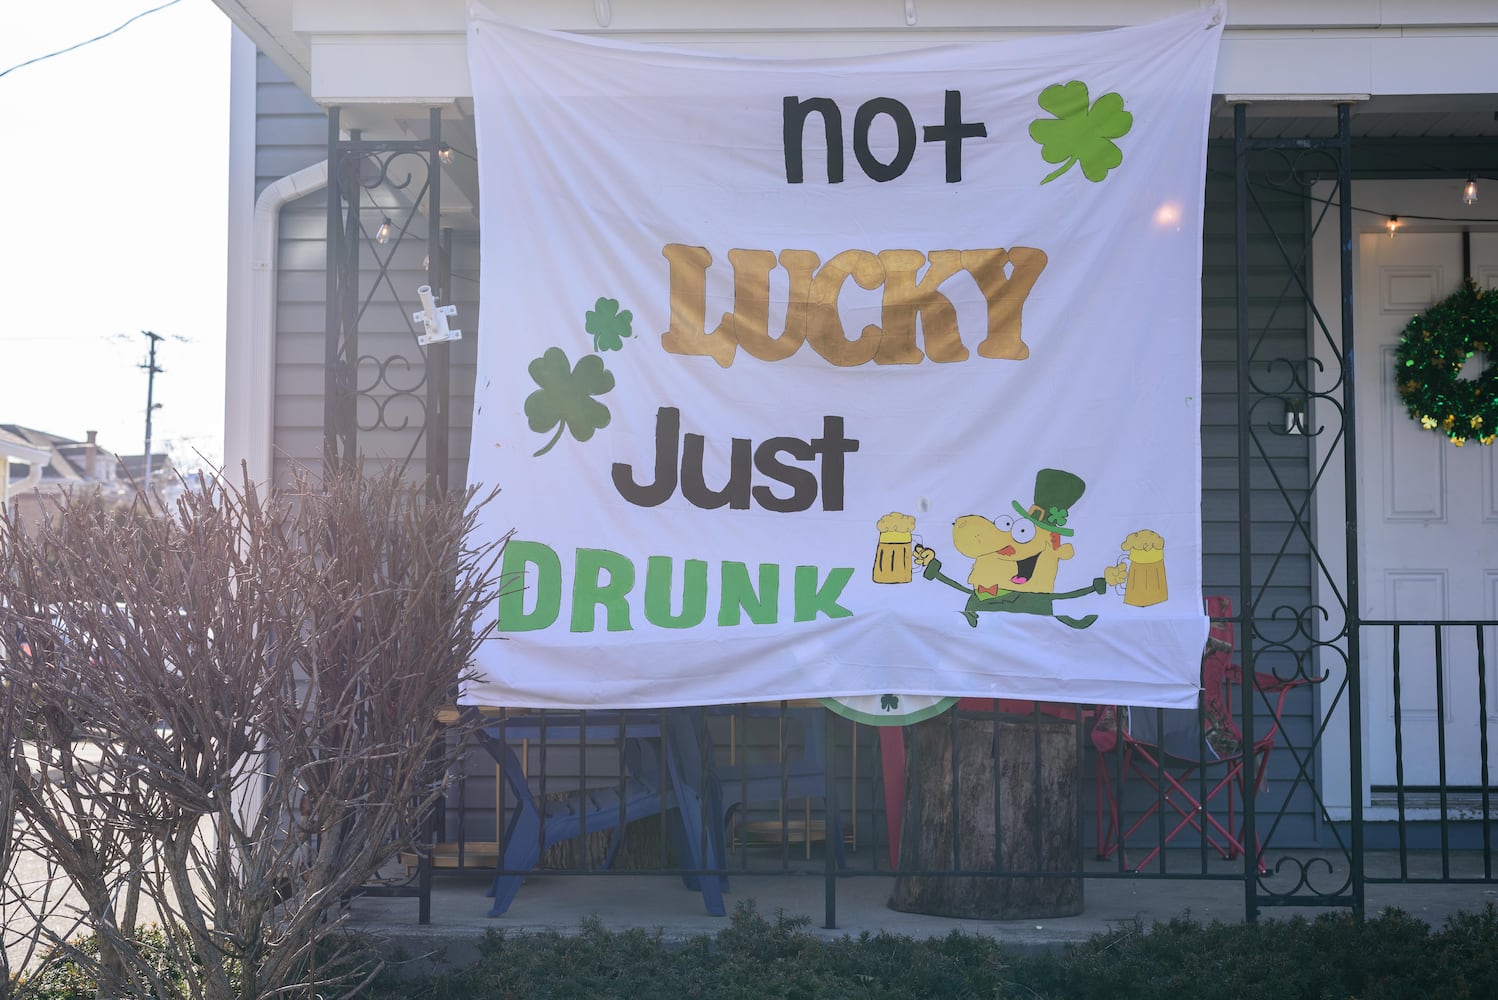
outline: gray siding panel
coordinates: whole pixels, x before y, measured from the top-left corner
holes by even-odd
[[[288,481],[294,468],[320,469],[323,450],[323,389],[325,374],[326,275],[325,270],[326,201],[324,192],[317,192],[283,207],[278,234],[277,319],[274,435],[274,477],[280,484]],[[325,138],[305,153],[309,164],[326,158]]]
[[[298,88],[263,54],[256,54],[256,195],[276,180],[326,158],[327,117],[318,106]]]
[[[325,150],[327,134],[327,124],[324,116],[319,111],[316,115],[302,114],[291,116],[263,117],[257,119],[256,136],[258,144],[264,147],[302,150],[313,146]]]
[[[276,327],[273,420],[273,478],[280,484],[290,479],[294,465],[316,470],[321,463],[323,414],[322,381],[324,364],[326,199],[323,193],[315,193],[283,207],[278,225]],[[262,54],[257,57],[256,114],[256,195],[276,180],[326,159],[327,120],[323,111]]]

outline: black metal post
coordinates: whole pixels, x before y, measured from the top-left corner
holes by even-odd
[[[840,835],[840,824],[832,822],[839,809],[836,791],[836,721],[830,720],[825,730],[824,758],[826,762],[824,774],[825,785],[824,796],[824,929],[833,929],[837,927],[836,914],[837,850],[841,845],[834,846],[832,838],[836,834]],[[808,844],[812,835],[809,822],[805,834]],[[782,760],[784,742],[782,738]]]
[[[325,268],[324,464],[330,472],[338,465],[336,380],[339,334],[341,319],[339,280],[341,269],[341,205],[344,154],[341,147],[340,107],[334,106],[328,109],[328,170]]]
[[[429,499],[446,493],[448,485],[449,390],[450,343],[429,344],[425,350],[426,396],[426,486]],[[440,304],[451,304],[449,283],[451,232],[441,227],[441,109],[434,107],[429,111],[430,147],[427,152],[429,176],[428,195],[428,282]]]
[[[1338,153],[1340,290],[1344,400],[1344,475],[1346,559],[1346,608],[1349,730],[1348,735],[1351,824],[1351,882],[1354,918],[1361,921],[1365,914],[1365,861],[1364,857],[1361,663],[1360,644],[1361,618],[1358,569],[1356,435],[1355,419],[1353,281],[1351,254],[1352,238],[1350,104],[1338,104]]]
[[[1251,408],[1249,397],[1251,386],[1249,367],[1252,356],[1248,319],[1248,216],[1249,150],[1246,133],[1246,106],[1241,103],[1234,106],[1235,181],[1236,355],[1237,447],[1239,543],[1239,598],[1236,611],[1240,625],[1237,630],[1242,676],[1240,700],[1244,715],[1242,724],[1243,770],[1243,876],[1245,919],[1251,922],[1258,920],[1257,875],[1258,855],[1255,822],[1255,791],[1258,754],[1254,752],[1253,713],[1255,692],[1253,687],[1251,618],[1253,597],[1252,556],[1250,430]]]

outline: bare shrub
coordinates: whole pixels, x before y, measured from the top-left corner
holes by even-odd
[[[0,767],[0,998],[7,1000],[17,995],[25,971],[37,972],[47,950],[35,929],[49,925],[55,934],[66,936],[78,930],[81,922],[64,914],[61,896],[67,887],[55,864],[29,848],[34,846],[16,821],[17,773],[11,766]],[[21,699],[0,696],[0,751],[7,762],[21,749],[28,734]],[[0,633],[0,685],[7,686],[7,663],[16,653],[16,636],[11,633]]]
[[[415,820],[432,808],[468,734],[436,725],[438,709],[453,698],[496,594],[496,546],[475,551],[465,541],[482,501],[470,494],[431,502],[389,473],[371,478],[346,473],[315,485],[308,478],[267,500],[222,478],[200,480],[184,492],[170,516],[63,501],[49,525],[30,539],[8,524],[0,545],[0,626],[27,642],[7,663],[6,708],[22,721],[25,737],[8,744],[9,785],[22,828],[70,880],[99,954],[69,956],[94,966],[102,995],[220,997],[307,994],[356,985],[369,971],[337,954],[341,902],[417,841]],[[199,972],[177,982],[158,973],[160,962],[137,946],[146,919],[160,922],[172,966]]]

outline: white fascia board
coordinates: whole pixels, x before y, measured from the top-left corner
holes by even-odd
[[[1495,10],[1492,0],[1381,0],[1378,4],[1383,24],[1411,27],[1424,26],[1469,27],[1494,24]]]
[[[1370,48],[1370,73],[1373,92],[1394,94],[1461,93],[1498,93],[1498,30],[1490,29],[1482,33],[1444,34],[1407,34],[1397,39],[1380,37],[1373,39]]]
[[[1498,28],[1479,32],[1429,33],[1381,29],[1317,32],[1229,30],[1224,34],[1214,92],[1303,99],[1308,95],[1427,95],[1498,92]],[[472,95],[463,33],[426,33],[418,35],[331,35],[312,38],[313,72],[311,97],[323,104],[389,103],[443,105]],[[645,41],[669,41],[679,45],[772,54],[845,54],[994,36],[969,30],[957,32],[933,31],[909,34],[816,36],[752,33],[630,36]]]
[[[581,0],[480,0],[483,7],[514,23],[566,31],[663,34],[832,33],[892,30],[905,35],[943,29],[1024,34],[1094,30],[1144,23],[1202,7],[1208,0],[1054,0],[999,4],[987,0],[892,0],[874,5],[863,0],[760,0],[753,3],[691,3],[681,0]],[[214,0],[264,49],[263,38],[293,57],[306,54],[305,40],[321,35],[375,34],[400,35],[463,33],[468,0]],[[1407,29],[1425,27],[1473,28],[1498,24],[1492,0],[1231,0],[1227,5],[1227,29],[1343,30],[1359,28]]]
[[[384,33],[417,34],[431,32],[462,32],[466,30],[468,0],[299,0],[294,5],[291,29],[304,35],[327,33]],[[539,8],[571,6],[557,3],[553,0],[543,0]],[[503,6],[487,4],[491,9],[502,10]]]
[[[1312,38],[1283,32],[1231,32],[1224,34],[1214,92],[1293,97],[1313,94],[1432,95],[1498,92],[1498,32],[1490,28],[1481,31],[1435,33],[1385,30],[1318,34]]]
[[[1029,33],[1103,29],[1144,23],[1205,6],[1208,0],[1053,0],[998,4],[990,0],[891,0],[875,4],[862,0],[759,0],[753,3],[689,2],[682,0],[575,0],[480,0],[483,6],[513,23],[570,31],[653,32],[820,32],[954,28]],[[1316,29],[1444,27],[1468,28],[1495,24],[1493,0],[1230,0],[1227,4],[1228,29]],[[463,32],[468,0],[294,0],[219,0],[220,5],[265,9],[289,5],[286,28],[305,38],[319,34]]]
[[[364,103],[394,103],[424,105],[447,105],[473,93],[467,63],[466,35],[461,32],[444,34],[314,36],[311,43],[313,66],[310,96],[324,106]]]
[[[1279,33],[1268,35],[1246,32],[1230,35],[1224,33],[1213,91],[1220,94],[1256,94],[1272,99],[1278,96],[1326,94],[1372,94],[1371,54],[1373,39],[1368,37],[1286,37]]]

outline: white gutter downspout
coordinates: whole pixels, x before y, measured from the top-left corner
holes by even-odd
[[[274,181],[256,198],[250,226],[250,260],[243,260],[245,218],[234,206],[246,204],[254,183],[255,49],[247,37],[235,30],[231,67],[230,236],[225,398],[225,470],[231,482],[238,483],[243,461],[251,481],[262,486],[272,484],[274,439],[276,272],[279,213],[284,204],[327,187],[328,166],[325,160]]]

